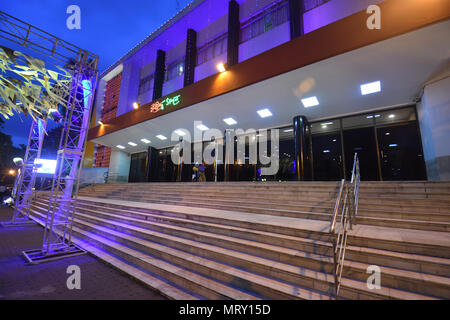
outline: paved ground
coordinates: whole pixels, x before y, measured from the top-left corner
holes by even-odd
[[[22,255],[22,251],[39,248],[42,244],[43,234],[43,228],[37,225],[33,226],[9,228],[0,228],[0,299],[89,299],[138,299],[157,300],[164,299],[164,297],[144,286],[115,269],[103,263],[90,255],[85,255],[37,265],[28,265]],[[81,290],[69,290],[66,285],[67,278],[71,275],[66,272],[68,265],[79,265],[81,272]],[[11,218],[12,212],[11,208],[0,207],[0,221],[6,221]]]

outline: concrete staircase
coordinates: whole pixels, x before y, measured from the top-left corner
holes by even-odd
[[[124,271],[170,298],[177,299],[331,299],[333,284],[331,246],[328,230],[338,188],[337,182],[301,182],[265,183],[230,182],[226,183],[150,183],[94,185],[80,190],[74,229],[75,241],[106,262]],[[450,183],[412,182],[405,183],[387,182],[362,182],[357,225],[350,231],[340,295],[341,299],[421,299],[450,298]],[[370,264],[381,267],[381,289],[369,289],[366,284]],[[37,220],[44,217],[48,207],[48,196],[42,195],[32,204],[33,215]]]

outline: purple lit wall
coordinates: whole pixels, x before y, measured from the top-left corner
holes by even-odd
[[[277,46],[290,40],[290,29],[289,20],[271,30],[263,33],[256,37],[243,43],[239,47],[239,62],[241,62],[270,49]]]
[[[309,11],[304,14],[304,32],[307,33],[317,29],[341,19],[345,17],[366,9],[370,5],[377,4],[384,1],[382,0],[333,0]],[[361,27],[365,27],[365,21],[363,21]]]

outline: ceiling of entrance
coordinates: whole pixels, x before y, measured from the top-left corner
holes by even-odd
[[[158,148],[174,145],[170,140],[172,131],[181,128],[189,130],[193,137],[194,121],[201,121],[208,127],[223,131],[228,128],[268,128],[291,124],[293,116],[304,115],[311,121],[376,109],[412,103],[419,94],[423,85],[435,71],[450,59],[450,44],[448,37],[450,30],[450,20],[440,23],[331,58],[281,75],[176,111],[92,140],[93,142],[115,148],[116,144],[124,146],[126,152],[133,153],[146,150],[149,145]],[[363,96],[361,95],[360,84],[381,80],[381,92]],[[316,96],[321,105],[305,108],[301,102],[301,98]],[[273,113],[271,117],[261,118],[256,111],[267,108]],[[222,119],[231,117],[237,121],[237,125],[229,126]],[[160,134],[166,136],[167,140],[160,140],[156,136]],[[147,145],[140,141],[144,138],[152,142]],[[127,142],[135,142],[137,146],[130,146]]]

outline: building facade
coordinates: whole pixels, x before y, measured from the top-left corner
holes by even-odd
[[[450,180],[450,174],[450,72],[450,43],[448,39],[450,28],[450,5],[448,1],[386,0],[195,0],[102,73],[96,97],[95,112],[96,125],[89,132],[88,139],[96,144],[95,166],[109,168],[109,181],[191,181],[194,161],[173,163],[171,155],[179,139],[173,133],[180,129],[194,138],[196,128],[193,121],[201,121],[205,128],[215,128],[223,134],[219,147],[225,153],[227,131],[237,128],[256,130],[253,138],[259,139],[261,129],[279,132],[279,169],[275,175],[260,175],[264,163],[248,161],[250,137],[245,148],[243,162],[235,155],[205,166],[206,181],[317,180],[339,180],[350,176],[355,152],[360,159],[362,180]],[[211,137],[191,140],[192,150],[197,146],[204,151],[211,142]],[[273,144],[269,137],[267,144],[270,151]]]

